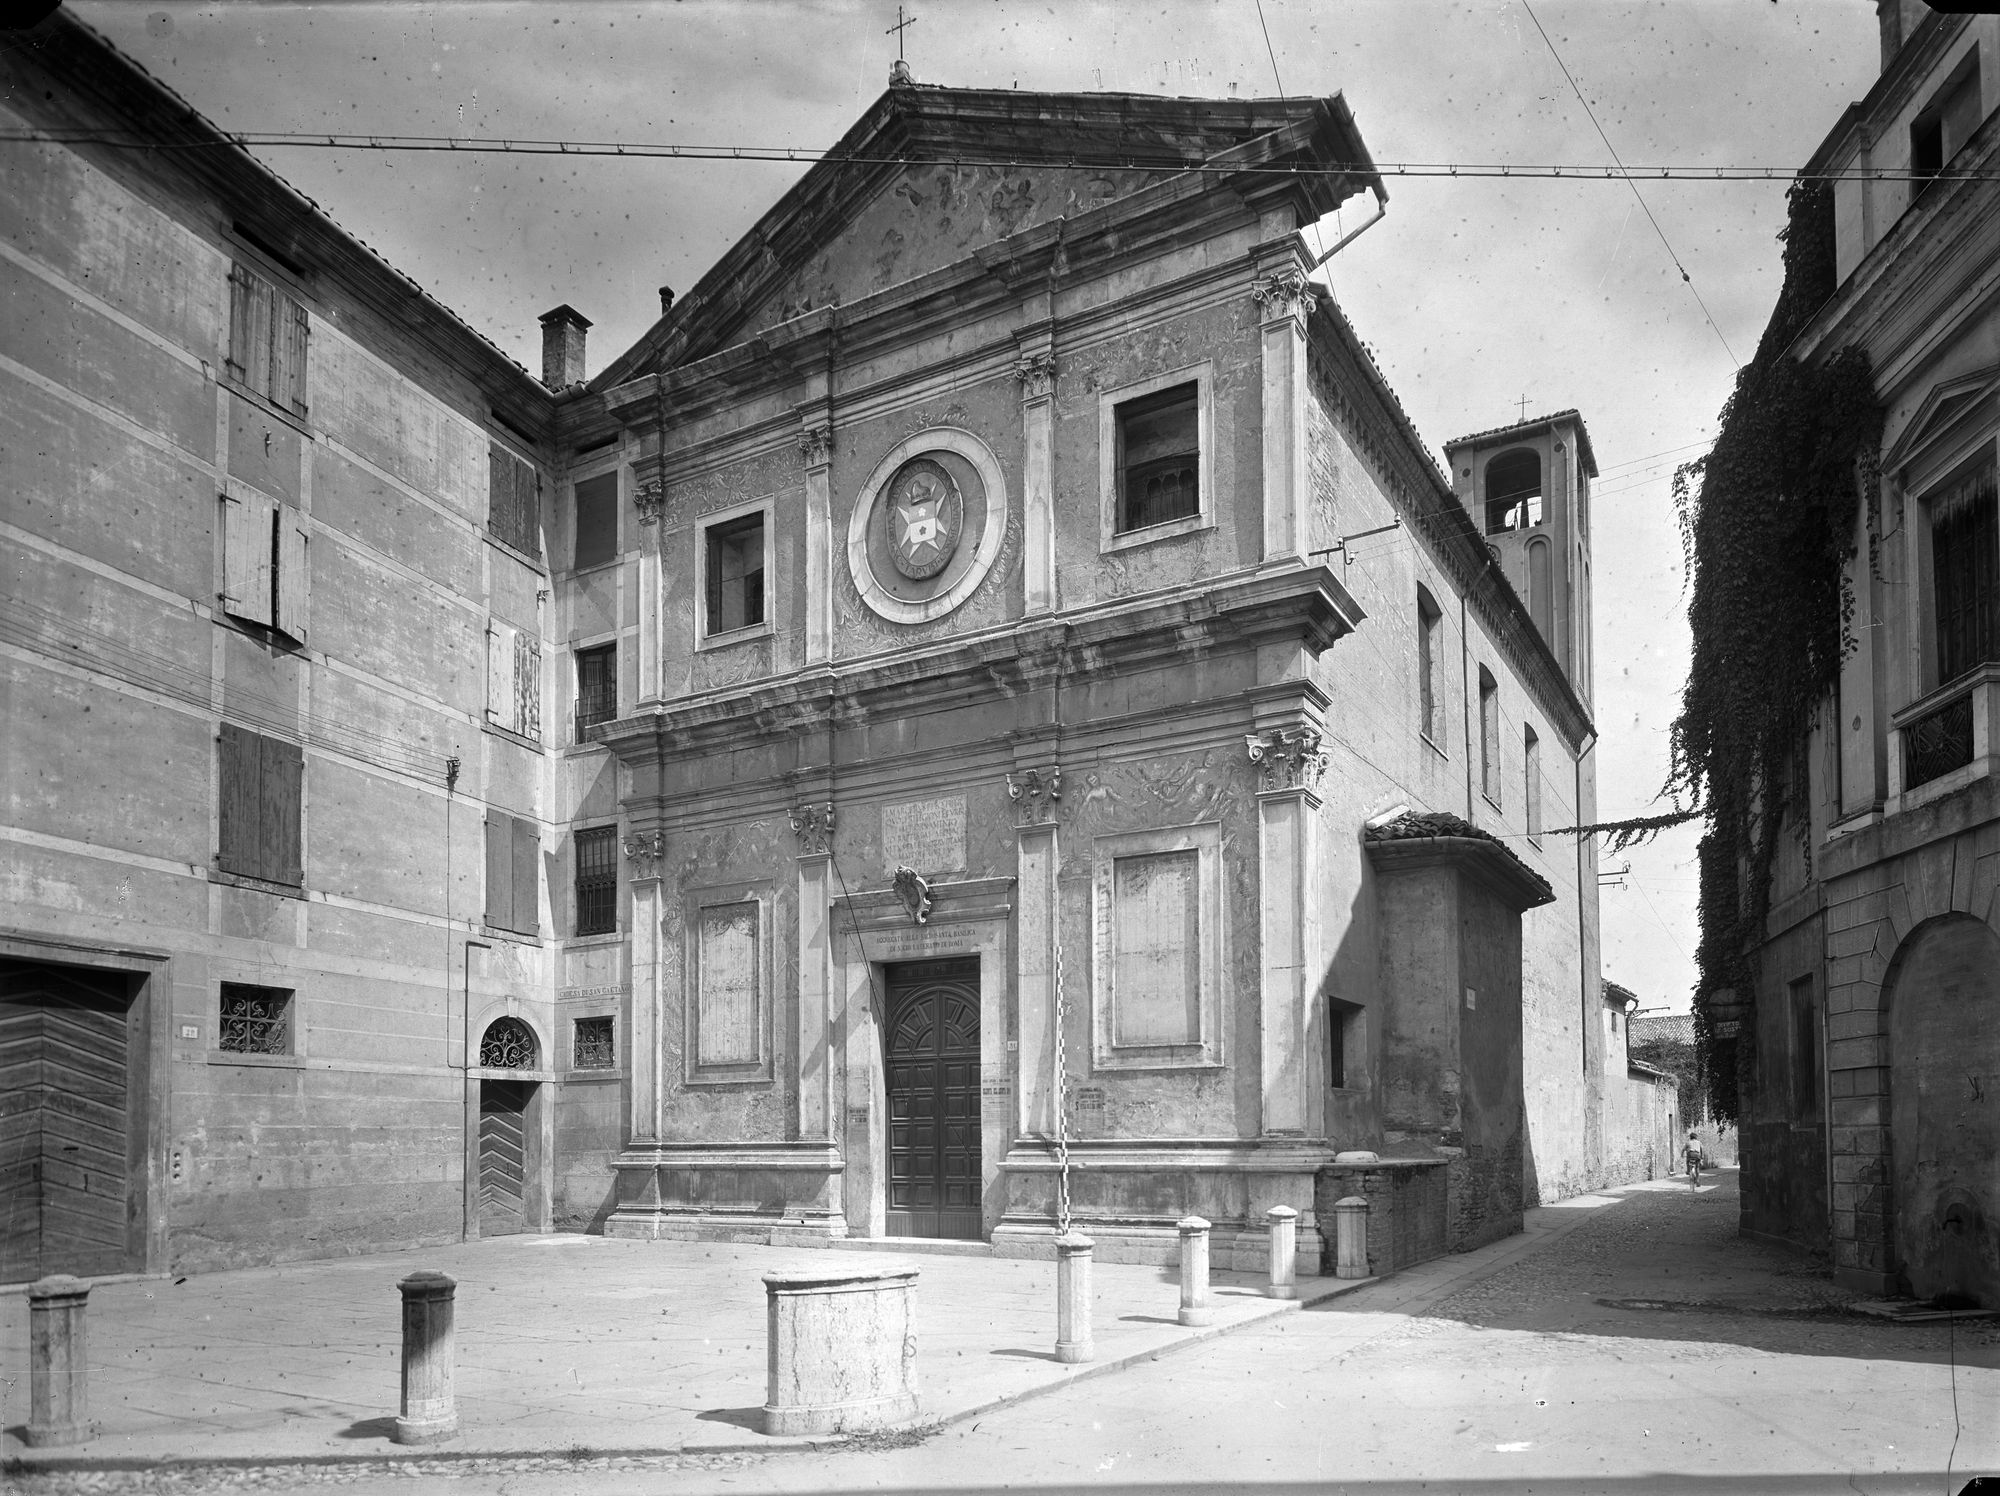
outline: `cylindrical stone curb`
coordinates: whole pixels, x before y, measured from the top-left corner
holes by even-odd
[[[1292,1299],[1297,1296],[1296,1275],[1296,1223],[1298,1212],[1290,1206],[1276,1206],[1266,1212],[1269,1231],[1269,1282],[1266,1290],[1267,1296],[1276,1299]]]
[[[1177,1223],[1180,1241],[1180,1302],[1177,1321],[1182,1327],[1204,1326],[1214,1323],[1215,1311],[1209,1296],[1210,1236],[1211,1222],[1197,1216],[1187,1216]]]
[[[455,1280],[439,1271],[417,1271],[397,1284],[402,1297],[401,1407],[392,1438],[399,1444],[427,1444],[450,1438],[459,1431],[455,1399]]]
[[[1065,1364],[1081,1364],[1095,1359],[1091,1320],[1093,1239],[1073,1232],[1055,1238],[1057,1257],[1057,1304],[1058,1334],[1055,1349],[1056,1361]]]
[[[906,1266],[764,1273],[767,1302],[767,1398],[760,1425],[767,1435],[806,1435],[879,1429],[915,1417],[919,1410],[915,1316],[918,1269]]]
[[[1350,1196],[1335,1202],[1336,1276],[1342,1279],[1360,1279],[1369,1276],[1367,1236],[1369,1201],[1362,1196]]]
[[[24,1443],[33,1448],[72,1445],[90,1440],[96,1431],[88,1416],[86,1311],[90,1285],[80,1278],[55,1274],[33,1282],[28,1291],[30,1318],[30,1418],[23,1432]]]

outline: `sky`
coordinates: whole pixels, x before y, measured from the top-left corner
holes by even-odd
[[[1594,493],[1599,807],[1604,819],[1656,813],[1688,652],[1681,544],[1670,492],[1673,465],[1702,452],[1741,359],[1750,357],[1779,288],[1784,181],[1645,181],[1636,195],[1618,180],[1388,176],[1388,213],[1321,272],[1438,458],[1447,439],[1537,413],[1580,408],[1602,472]],[[920,83],[1205,97],[1343,94],[1376,161],[1606,166],[1614,149],[1628,165],[1797,167],[1873,80],[1879,62],[1872,0],[1267,0],[1153,0],[1140,3],[906,0],[905,56]],[[876,0],[595,0],[591,3],[141,3],[71,0],[71,8],[225,129],[826,148],[883,92],[896,51],[896,7]],[[539,369],[539,313],[568,302],[589,318],[592,374],[656,320],[660,285],[687,291],[805,169],[772,162],[441,155],[272,147],[257,153],[282,176],[522,364]],[[1695,979],[1695,827],[1603,860],[1604,970],[1651,1009],[1686,1011]],[[1355,223],[1359,202],[1314,230],[1329,245]]]

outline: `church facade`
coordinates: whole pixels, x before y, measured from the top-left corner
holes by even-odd
[[[1299,1209],[1303,1257],[1316,1257],[1315,1180],[1343,1150],[1425,1160],[1458,1171],[1498,1230],[1530,1202],[1601,1182],[1602,1065],[1594,868],[1574,838],[1541,832],[1594,818],[1588,698],[1587,433],[1574,411],[1456,443],[1465,496],[1453,493],[1312,268],[1300,230],[1378,181],[1343,102],[1224,103],[983,93],[897,84],[832,154],[907,160],[895,169],[818,166],[648,337],[562,406],[572,492],[617,485],[622,564],[557,578],[571,611],[607,622],[575,643],[620,656],[620,704],[573,749],[595,786],[578,827],[617,826],[631,940],[572,955],[557,991],[617,988],[632,1066],[606,1231],[633,1235],[967,1236],[1030,1252],[1070,1220],[1115,1254],[1164,1255],[1180,1215],[1213,1219],[1221,1253],[1254,1261],[1270,1206]],[[1063,164],[1077,141],[1119,137],[1128,168],[1084,173]],[[1367,840],[1363,822],[1450,815],[1444,835]],[[954,140],[1012,166],[968,168],[945,161]],[[1517,503],[1487,535],[1493,480]]]

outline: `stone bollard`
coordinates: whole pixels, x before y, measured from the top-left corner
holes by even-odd
[[[1288,1206],[1276,1206],[1266,1212],[1269,1231],[1269,1280],[1266,1296],[1278,1299],[1291,1299],[1297,1297],[1296,1276],[1296,1227],[1297,1211]]]
[[[1214,1323],[1215,1311],[1209,1296],[1209,1242],[1210,1222],[1197,1216],[1188,1216],[1177,1223],[1180,1239],[1180,1303],[1177,1322],[1183,1326],[1202,1326]]]
[[[90,1285],[80,1278],[55,1274],[33,1282],[28,1291],[30,1318],[30,1417],[22,1436],[30,1447],[74,1445],[91,1439],[97,1431],[88,1418],[86,1314]]]
[[[439,1271],[417,1271],[397,1284],[402,1296],[401,1412],[395,1423],[393,1438],[399,1444],[425,1444],[447,1439],[459,1431],[455,1399],[455,1280]]]
[[[800,1435],[876,1429],[914,1417],[918,1411],[915,1314],[917,1268],[891,1267],[766,1273],[763,1277],[767,1295],[767,1399],[761,1424],[766,1435]]]
[[[1360,1279],[1369,1276],[1367,1237],[1369,1202],[1362,1196],[1350,1196],[1335,1202],[1336,1276],[1342,1279]]]
[[[1081,1364],[1095,1359],[1091,1320],[1093,1239],[1073,1232],[1056,1237],[1058,1334],[1055,1349],[1057,1362],[1067,1364]]]

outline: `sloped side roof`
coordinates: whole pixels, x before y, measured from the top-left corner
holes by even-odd
[[[897,85],[887,90],[850,130],[635,344],[591,381],[600,390],[707,356],[740,340],[750,320],[807,263],[916,166],[1012,167],[1113,175],[1120,192],[1201,166],[1222,183],[1237,178],[1297,194],[1303,215],[1315,219],[1364,189],[1382,193],[1382,183],[1343,99],[1334,97],[1240,100],[1165,99],[1139,95],[1042,93]],[[991,236],[997,240],[1038,220],[1002,218]]]

